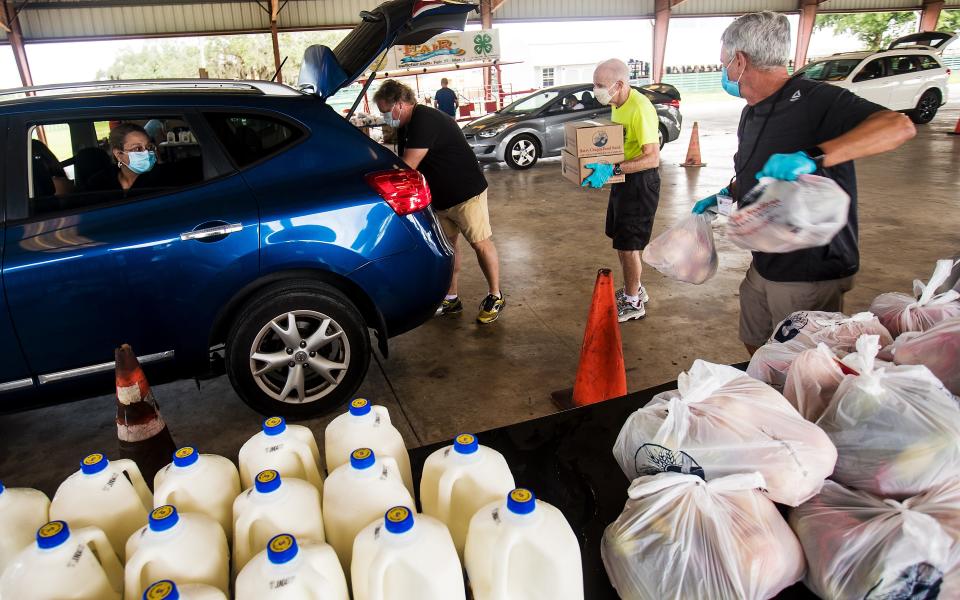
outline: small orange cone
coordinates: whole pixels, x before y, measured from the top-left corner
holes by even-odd
[[[960,135],[960,119],[959,117],[954,131],[952,132],[947,132],[951,135]]]
[[[116,421],[120,455],[135,461],[151,489],[156,472],[169,463],[176,448],[174,441],[160,413],[158,406],[146,377],[131,347],[125,344],[115,350],[116,380]]]
[[[699,139],[699,131],[698,122],[694,122],[694,123],[686,160],[680,165],[684,167],[703,167],[707,165],[702,162]]]
[[[588,318],[573,390],[560,390],[551,394],[555,403],[562,409],[584,406],[625,395],[627,391],[625,368],[612,274],[610,269],[599,269]]]

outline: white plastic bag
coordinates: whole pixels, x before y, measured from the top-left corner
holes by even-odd
[[[835,355],[825,344],[819,343],[816,348],[805,350],[798,355],[789,368],[783,392],[785,397],[798,411],[807,420],[814,422],[822,415],[844,377],[844,368]]]
[[[804,582],[818,596],[837,600],[884,599],[900,600],[946,598],[942,593],[938,596],[942,578],[951,566],[951,548],[957,544],[939,520],[942,513],[960,513],[957,491],[944,488],[900,502],[882,499],[865,492],[851,490],[829,480],[820,495],[790,512],[789,521],[804,548],[808,567]]]
[[[696,360],[688,373],[681,373],[678,379],[679,390],[659,394],[646,406],[633,413],[624,424],[614,445],[614,455],[628,479],[668,471],[698,475],[708,481],[733,474],[759,472],[764,478],[768,495],[772,501],[795,506],[816,494],[832,471],[837,458],[836,450],[822,430],[802,417],[781,394],[732,367]]]
[[[773,504],[757,490],[765,484],[760,473],[733,475],[706,482],[692,475],[665,473],[636,479],[629,489],[629,498],[620,517],[605,529],[601,547],[602,558],[612,584],[624,600],[763,600],[774,596],[800,579],[804,570],[804,559],[799,542]]]
[[[953,394],[960,395],[960,316],[940,322],[924,332],[903,334],[897,339],[889,350],[895,363],[901,365],[925,365]]]
[[[711,224],[711,217],[705,214],[694,214],[686,217],[657,237],[644,249],[642,257],[645,262],[670,278],[694,284],[701,284],[715,275],[719,264]]]
[[[849,196],[836,182],[828,178],[812,175],[802,175],[795,182],[764,178],[749,192],[739,208],[735,209],[729,219],[726,229],[726,235],[736,246],[749,250],[770,253],[783,253],[826,245],[847,225],[850,202]]]
[[[938,260],[934,273],[926,284],[919,280],[913,281],[914,296],[900,293],[886,293],[879,296],[871,303],[870,311],[877,315],[893,336],[897,337],[905,332],[922,332],[947,319],[960,316],[960,291],[950,290],[936,295],[936,290],[949,278],[954,264],[951,259]]]
[[[843,361],[859,372],[858,376],[846,376],[818,423],[836,445],[839,456],[832,478],[845,485],[886,497],[903,498],[918,494],[940,484],[960,477],[960,409],[955,398],[925,366],[878,366],[872,362],[880,348],[876,336],[864,336],[858,343],[857,354],[846,357]]]

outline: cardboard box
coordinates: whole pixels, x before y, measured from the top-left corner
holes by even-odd
[[[562,172],[564,177],[577,185],[581,185],[582,181],[592,173],[592,169],[586,167],[587,164],[600,163],[615,164],[624,160],[624,153],[606,156],[579,158],[564,150],[562,153]],[[606,185],[617,183],[621,183],[625,181],[625,175],[613,175],[605,184]]]
[[[567,152],[579,158],[623,154],[624,150],[624,134],[623,127],[608,120],[595,120],[570,122],[565,124],[565,148]]]

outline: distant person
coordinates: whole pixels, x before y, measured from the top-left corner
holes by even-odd
[[[449,82],[446,77],[441,80],[441,88],[435,93],[435,104],[437,109],[453,118],[456,118],[456,111],[459,106],[459,101],[456,93],[448,87]]]
[[[595,97],[601,104],[612,105],[611,119],[624,127],[624,161],[616,164],[593,163],[586,165],[594,170],[583,182],[583,186],[602,187],[611,176],[625,174],[625,182],[615,184],[611,187],[607,212],[605,231],[618,255],[623,270],[624,288],[617,296],[618,318],[620,322],[644,318],[648,295],[641,283],[642,266],[640,253],[649,242],[659,201],[660,185],[659,121],[655,108],[646,96],[630,86],[628,67],[622,60],[612,59],[598,65],[593,76]]]
[[[155,144],[159,144],[167,141],[167,135],[163,121],[156,119],[150,119],[143,127],[146,133]]]
[[[579,101],[577,99],[575,95],[571,94],[564,98],[563,102],[563,106],[565,110],[570,111],[584,110],[584,105]]]
[[[457,124],[436,109],[417,103],[413,89],[394,80],[386,80],[374,95],[374,99],[386,122],[397,130],[398,153],[407,165],[423,174],[431,190],[434,208],[444,231],[455,251],[454,269],[448,293],[443,301],[440,311],[443,315],[462,312],[463,307],[458,295],[458,276],[462,254],[457,246],[461,233],[473,248],[488,284],[489,292],[480,305],[477,321],[484,325],[497,320],[505,305],[499,282],[499,257],[493,242],[487,202],[487,182],[475,156]]]

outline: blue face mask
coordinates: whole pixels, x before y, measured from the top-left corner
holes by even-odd
[[[729,64],[722,67],[721,84],[724,90],[729,94],[735,97],[741,97],[739,81],[734,82],[729,79],[727,68],[735,59],[734,57]]]
[[[152,170],[156,163],[156,154],[152,151],[143,151],[141,152],[127,152],[129,162],[126,166],[134,173],[138,174],[142,174]]]

